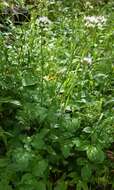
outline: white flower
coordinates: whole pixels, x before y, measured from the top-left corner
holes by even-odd
[[[103,16],[86,16],[84,17],[85,25],[86,26],[89,28],[90,27],[95,28],[97,26],[100,30],[102,27],[102,26],[106,24],[107,19]]]
[[[82,63],[86,63],[91,65],[92,63],[92,58],[89,54],[89,56],[85,57],[81,60]]]
[[[39,17],[38,21],[41,26],[50,25],[51,23],[51,21],[47,18],[49,17],[43,16],[41,17]]]

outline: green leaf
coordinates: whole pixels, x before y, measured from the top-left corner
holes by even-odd
[[[85,127],[83,130],[83,132],[87,133],[91,133],[92,132],[92,128],[88,127]]]
[[[43,141],[42,137],[40,137],[39,135],[34,138],[32,144],[31,142],[32,146],[36,149],[43,149],[43,147],[45,146],[44,139]]]
[[[3,190],[1,189],[6,190],[12,190],[12,188],[9,184],[8,186],[8,182],[4,180],[0,182],[0,189]]]
[[[16,106],[21,106],[21,103],[17,100],[11,100],[8,102]]]
[[[81,157],[77,158],[77,164],[80,166],[85,166],[83,165],[87,164],[88,160],[84,158],[79,158]]]
[[[106,102],[105,101],[104,107],[113,107],[114,105],[114,98],[110,100]]]
[[[86,182],[80,181],[77,183],[76,190],[88,190],[88,186]]]
[[[88,186],[86,182],[82,181],[82,189],[84,190],[88,190]]]
[[[0,168],[6,167],[8,164],[8,160],[4,158],[3,160],[1,157],[0,162]]]
[[[83,180],[85,181],[89,181],[92,173],[91,166],[88,164],[86,164],[81,170],[81,175]]]
[[[67,190],[67,183],[66,185],[65,181],[61,180],[63,181],[59,181],[54,189],[55,190]]]
[[[79,181],[76,186],[76,190],[82,190],[82,183],[83,182]]]
[[[0,98],[0,104],[4,104],[2,103],[8,104],[9,103],[15,106],[20,107],[21,105],[20,101],[11,99],[10,97],[5,97],[7,98]]]
[[[30,185],[34,186],[37,182],[37,181],[34,176],[33,176],[29,173],[27,173],[23,175],[21,180],[21,184],[27,185],[31,186]]]
[[[38,133],[34,136],[33,137],[32,143],[31,143],[34,148],[37,149],[43,149],[45,147],[45,143],[44,139],[47,134],[49,130],[44,128],[44,129],[41,130],[40,133]]]
[[[81,151],[85,151],[87,149],[89,142],[87,140],[83,140],[80,138],[76,138],[72,141],[74,142],[72,142],[76,149],[80,150]]]
[[[37,82],[37,78],[35,77],[34,76],[32,73],[28,72],[29,73],[24,74],[24,76],[22,80],[22,85],[25,87],[35,86],[36,88]]]
[[[42,160],[36,163],[35,164],[33,168],[32,167],[32,172],[34,176],[38,177],[42,177],[44,174],[44,173],[46,170],[48,166],[48,162],[46,160]]]
[[[29,189],[27,190],[37,190],[38,188],[41,189],[45,190],[46,188],[45,189],[45,184],[41,181],[38,181],[32,174],[28,173],[27,173],[23,175],[21,180],[20,184],[19,188],[20,186],[19,190],[21,188],[22,190],[26,189],[25,190]],[[41,184],[43,183],[43,185]]]
[[[21,171],[22,169],[22,171],[27,169],[27,168],[32,157],[32,156],[31,152],[25,151],[26,150],[20,147],[18,149],[17,147],[14,151],[13,156],[13,164],[16,169]]]
[[[104,153],[100,147],[96,146],[90,145],[87,150],[86,153],[87,151],[87,156],[89,160],[97,163],[102,163],[104,161],[105,157]]]
[[[80,120],[75,118],[72,118],[72,120],[66,122],[65,125],[68,131],[70,131],[70,133],[74,133],[79,129],[80,125]]]
[[[34,190],[35,188],[35,186],[33,184],[32,186],[30,185],[23,184],[19,186],[19,190]]]
[[[38,180],[37,185],[35,189],[36,190],[46,190],[46,185],[43,181],[39,181]]]
[[[31,190],[46,190],[46,186],[45,182],[40,180],[39,182],[34,176],[29,173],[28,173],[24,175],[23,175],[20,185],[22,189],[27,189],[27,188]]]
[[[68,145],[64,145],[60,147],[62,148],[61,149],[64,156],[66,158],[69,156],[70,152],[70,147]]]

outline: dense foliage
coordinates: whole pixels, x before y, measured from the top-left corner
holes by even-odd
[[[114,132],[114,52],[114,46],[113,42],[114,38],[113,24],[114,16],[114,5],[113,1],[89,1],[51,1],[43,0],[38,2],[34,0],[34,7],[32,1],[26,1],[31,15],[30,21],[19,26],[15,26],[9,14],[2,23],[2,29],[0,33],[0,190],[11,190],[88,190],[105,189],[112,190],[114,187],[114,159],[113,154]],[[1,3],[0,8],[1,11],[9,5]],[[25,1],[16,1],[17,4],[24,6]]]

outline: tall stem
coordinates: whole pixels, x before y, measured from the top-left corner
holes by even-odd
[[[43,38],[42,34],[43,32],[43,28],[41,28],[41,50],[40,48],[41,56],[41,106],[43,106],[43,99],[44,89],[43,82],[44,68],[44,62],[43,49]]]

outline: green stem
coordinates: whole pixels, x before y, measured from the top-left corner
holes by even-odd
[[[43,98],[44,90],[43,81],[44,71],[43,73],[44,69],[44,63],[43,50],[43,37],[42,36],[43,30],[41,27],[41,52],[40,50],[41,54],[41,107],[43,104]]]

